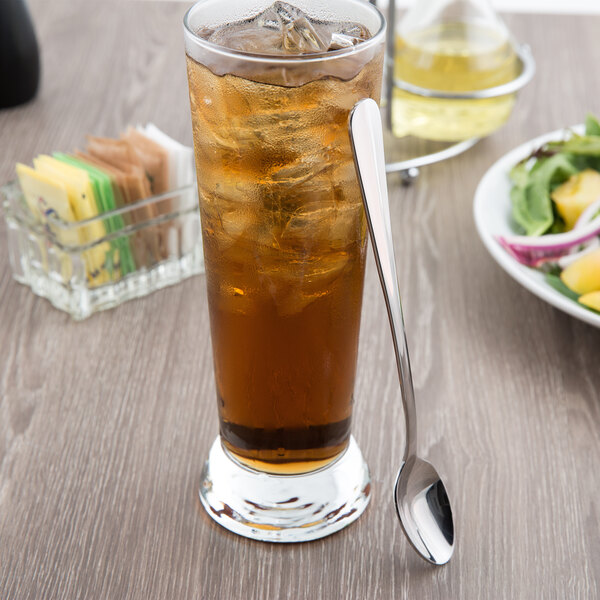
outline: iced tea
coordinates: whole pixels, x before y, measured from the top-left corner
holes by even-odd
[[[240,51],[240,57],[211,59],[188,52],[188,70],[220,425],[223,444],[238,460],[260,470],[283,473],[307,472],[328,463],[345,448],[349,441],[362,295],[366,242],[366,224],[348,136],[348,114],[357,101],[365,97],[379,98],[383,52],[381,43],[360,58],[339,50],[365,41],[370,33],[360,24],[313,21],[289,5],[279,2],[262,13],[238,24],[196,32],[210,42]],[[341,55],[333,60],[296,61],[289,56],[313,53],[319,57],[328,50]],[[247,52],[273,56],[271,61],[252,62],[242,55]],[[291,25],[282,37],[286,17]]]

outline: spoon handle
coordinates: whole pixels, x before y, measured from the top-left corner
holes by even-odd
[[[384,157],[383,135],[379,108],[373,99],[362,99],[354,106],[349,119],[350,137],[352,144],[355,163],[377,267],[385,299],[392,335],[404,409],[406,430],[406,442],[404,463],[410,455],[416,455],[416,441],[417,425],[414,392],[400,297],[393,247]]]

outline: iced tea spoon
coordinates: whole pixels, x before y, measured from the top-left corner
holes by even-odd
[[[452,512],[444,484],[433,466],[417,456],[417,425],[414,392],[393,249],[386,178],[381,120],[378,106],[373,99],[363,99],[354,106],[349,119],[350,136],[377,267],[384,294],[393,340],[406,424],[406,443],[403,461],[398,474],[394,490],[396,510],[403,529],[412,546],[424,559],[435,565],[442,565],[448,562],[452,555],[454,547],[454,529]]]

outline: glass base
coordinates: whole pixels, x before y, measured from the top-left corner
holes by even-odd
[[[302,475],[276,475],[263,473],[243,466],[231,458],[222,447],[221,440],[218,436],[211,448],[208,459],[203,468],[199,493],[201,502],[211,518],[227,529],[242,536],[261,541],[278,542],[302,542],[322,538],[340,530],[356,520],[367,507],[370,497],[370,473],[356,442],[351,436],[347,449],[339,458],[322,469]]]

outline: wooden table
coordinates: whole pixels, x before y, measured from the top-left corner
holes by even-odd
[[[203,276],[77,323],[12,280],[5,249],[0,256],[0,592],[1,600],[50,599],[331,599],[594,598],[600,596],[600,332],[550,307],[519,286],[493,262],[478,239],[472,220],[472,200],[477,182],[496,157],[532,136],[581,120],[588,109],[600,114],[600,17],[508,16],[515,37],[531,44],[539,68],[535,79],[522,95],[508,125],[459,158],[425,169],[414,187],[401,189],[398,176],[390,176],[393,224],[418,401],[421,452],[438,466],[446,479],[456,515],[457,551],[449,566],[434,569],[420,560],[407,544],[394,515],[390,489],[403,451],[403,419],[385,310],[372,258],[368,264],[357,383],[354,433],[372,469],[374,488],[371,505],[357,523],[327,539],[299,545],[265,544],[242,539],[215,525],[202,510],[196,494],[200,470],[218,428]],[[130,123],[152,121],[178,139],[192,143],[181,28],[184,3],[30,1],[43,53],[43,82],[38,100],[22,108],[0,112],[0,182],[12,178],[15,161],[29,161],[38,153],[81,146],[85,132],[114,135]]]

